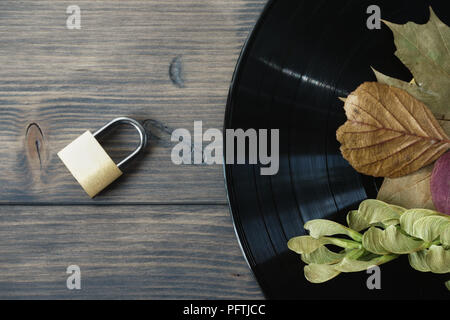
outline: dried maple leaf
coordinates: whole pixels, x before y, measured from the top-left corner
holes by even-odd
[[[404,90],[375,82],[366,82],[360,86],[348,96],[344,106],[348,121],[337,130],[337,138],[341,145],[341,151],[344,157],[358,172],[377,177],[388,177],[392,178],[404,176],[432,163],[450,148],[450,139],[439,125],[431,112],[423,103],[416,99]]]
[[[448,102],[450,98],[450,28],[441,21],[430,8],[430,18],[427,24],[421,25],[410,22],[400,25],[385,21],[386,25],[392,30],[397,50],[395,54],[408,68],[414,76],[414,81],[409,83],[387,76],[374,70],[378,81],[390,85],[403,89],[426,104],[438,119],[450,119],[450,106]]]

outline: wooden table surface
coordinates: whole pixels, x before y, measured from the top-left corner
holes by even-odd
[[[175,143],[170,140],[172,130],[184,127],[193,133],[194,121],[203,121],[203,128],[222,128],[229,84],[242,46],[265,4],[265,0],[149,0],[103,1],[81,0],[66,1],[44,0],[29,1],[1,0],[0,5],[0,289],[0,298],[114,299],[127,298],[202,298],[257,299],[263,296],[244,259],[234,232],[227,204],[222,167],[218,165],[173,165],[170,155]],[[128,173],[94,200],[89,199],[55,154],[87,129],[94,130],[117,116],[128,116],[142,121],[149,132],[150,143],[144,155]],[[110,137],[104,148],[117,160],[133,149],[137,135],[126,127]],[[81,10],[81,30],[69,30],[66,26],[68,5],[78,5]],[[81,290],[67,290],[68,265],[78,265],[81,270]]]

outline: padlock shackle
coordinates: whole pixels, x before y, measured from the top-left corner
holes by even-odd
[[[118,126],[122,124],[127,124],[131,125],[138,131],[140,138],[140,143],[136,150],[134,151],[127,157],[117,164],[117,167],[122,170],[126,166],[128,162],[132,161],[138,154],[144,150],[147,144],[147,136],[145,128],[137,121],[133,119],[126,117],[120,117],[111,121],[95,132],[93,136],[98,140],[113,130]]]

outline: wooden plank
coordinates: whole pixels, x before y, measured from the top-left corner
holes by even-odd
[[[117,206],[102,205],[94,206],[0,206],[0,299],[22,298],[76,299],[117,299],[121,298],[140,299],[196,299],[200,298],[243,299],[262,299],[261,292],[244,260],[238,245],[226,206],[145,206]],[[66,286],[66,270],[69,265],[78,265],[81,270],[81,290],[68,290]]]
[[[130,116],[144,122],[151,133],[151,144],[144,157],[131,171],[94,201],[105,203],[225,203],[225,193],[221,166],[176,166],[171,161],[170,154],[174,143],[170,141],[170,134],[176,128],[186,128],[193,132],[193,121],[203,121],[204,128],[221,128],[229,85],[241,47],[264,5],[266,0],[197,0],[101,1],[79,0],[75,2],[81,9],[81,30],[67,30],[66,25],[66,9],[73,2],[48,0],[30,1],[3,0],[0,4],[0,204],[27,203],[83,203],[90,201],[56,156],[58,151],[88,129],[95,130],[116,116]],[[117,159],[131,149],[130,143],[135,137],[132,131],[123,130],[123,134],[109,141],[109,150]]]

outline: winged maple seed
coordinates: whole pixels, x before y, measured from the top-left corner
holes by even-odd
[[[408,255],[409,262],[412,268],[421,272],[430,272],[438,274],[450,274],[450,217],[433,210],[417,209],[407,209],[380,201],[370,199],[362,202],[357,210],[350,211],[347,216],[348,227],[332,221],[320,219],[310,220],[304,225],[304,229],[309,231],[309,235],[295,237],[289,240],[287,248],[301,255],[302,260],[305,264],[304,273],[307,280],[313,283],[322,283],[330,280],[343,273],[364,271],[371,267],[386,263],[402,255]],[[450,280],[444,284],[450,291]]]
[[[420,169],[430,164],[436,160],[450,148],[450,139],[443,130],[429,109],[421,102],[404,90],[376,82],[365,82],[347,97],[344,108],[348,119],[346,123],[337,130],[337,138],[341,145],[341,151],[344,157],[357,171],[367,175],[394,178],[404,176]]]

